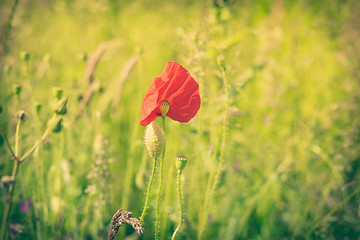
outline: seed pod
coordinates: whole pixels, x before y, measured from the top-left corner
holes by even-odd
[[[165,139],[163,131],[155,122],[151,122],[147,127],[145,133],[144,140],[145,144],[150,156],[154,158],[158,158],[161,154],[164,146],[164,143]]]
[[[169,102],[167,100],[164,100],[160,101],[159,105],[159,109],[161,113],[161,116],[164,117],[166,116],[166,114],[169,110]]]
[[[187,158],[183,155],[180,155],[176,157],[176,161],[175,163],[176,167],[181,174],[182,171],[185,167],[187,162]]]

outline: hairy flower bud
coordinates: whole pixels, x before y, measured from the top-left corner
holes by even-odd
[[[160,156],[164,146],[164,143],[165,139],[163,131],[155,122],[150,122],[152,123],[147,126],[145,133],[144,141],[147,149],[149,153],[153,158],[157,158]]]
[[[176,157],[176,161],[175,163],[176,167],[181,174],[182,171],[185,167],[187,162],[187,158],[183,155],[180,155]]]

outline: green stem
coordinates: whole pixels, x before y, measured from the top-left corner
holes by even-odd
[[[159,187],[157,195],[156,204],[156,216],[155,233],[155,240],[159,239],[158,238],[160,215],[160,200],[163,182],[163,166],[165,154],[166,144],[166,133],[165,120],[166,116],[165,116],[163,117],[162,118],[162,123],[163,131],[165,136],[165,140],[164,145],[162,156],[160,164],[160,180]]]
[[[152,185],[156,169],[157,159],[158,158],[155,158],[153,164],[152,174],[150,180],[147,191],[147,194],[145,203],[142,214],[141,215],[140,219],[140,223],[143,223],[144,217],[146,213],[146,211],[148,207],[149,199]]]
[[[202,235],[204,231],[205,228],[208,215],[211,208],[214,193],[217,187],[220,177],[224,160],[224,155],[227,135],[228,131],[229,111],[230,99],[229,92],[229,88],[226,71],[225,70],[225,66],[221,66],[226,97],[225,111],[224,118],[222,133],[222,139],[220,157],[219,162],[211,189],[209,195],[208,202],[204,204],[206,204],[205,209],[205,213],[202,220],[203,221],[199,231],[198,239],[202,239]]]
[[[180,229],[182,225],[183,219],[183,207],[181,191],[181,173],[179,170],[178,175],[178,193],[179,197],[180,213],[180,219],[179,224],[174,233],[173,234],[171,239],[174,240],[177,233]]]
[[[20,133],[21,119],[19,118],[17,122],[15,137],[15,161],[12,174],[12,177],[14,177],[15,181],[11,184],[7,193],[6,202],[2,223],[1,232],[1,236],[0,234],[1,239],[6,239],[7,232],[8,226],[9,214],[11,209],[16,180],[17,175],[19,168],[20,162],[18,158],[19,154],[19,137]]]
[[[44,140],[48,137],[51,132],[51,129],[49,128],[47,128],[44,133],[40,140],[34,144],[34,146],[25,153],[19,160],[21,162],[22,162],[36,150]]]

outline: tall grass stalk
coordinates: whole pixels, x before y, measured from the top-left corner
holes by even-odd
[[[224,155],[227,137],[228,132],[229,118],[229,108],[230,102],[229,87],[226,70],[225,65],[225,57],[221,54],[217,59],[222,74],[222,78],[224,86],[226,98],[224,115],[224,119],[222,129],[222,141],[221,146],[219,163],[216,169],[216,173],[212,182],[210,191],[208,197],[205,202],[204,213],[205,213],[202,218],[200,223],[198,235],[198,239],[202,239],[203,234],[206,224],[209,212],[212,206],[213,197],[219,181],[222,170],[224,159]],[[209,176],[208,185],[208,190],[210,185],[209,184],[212,179]]]

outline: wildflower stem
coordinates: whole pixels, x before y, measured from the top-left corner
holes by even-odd
[[[1,240],[6,239],[8,224],[9,214],[11,209],[14,190],[16,181],[16,177],[19,169],[20,162],[18,158],[19,154],[19,140],[21,121],[20,117],[17,121],[16,131],[15,136],[15,161],[13,169],[12,176],[15,180],[9,187],[7,194],[6,201],[2,223],[1,232]]]
[[[140,218],[140,223],[142,223],[144,219],[144,215],[145,216],[149,201],[150,194],[153,181],[155,173],[157,161],[157,158],[154,158],[153,165],[152,173],[148,187],[147,192],[147,194],[144,207],[143,210],[143,211]]]
[[[51,132],[51,129],[49,128],[47,128],[39,141],[36,142],[33,147],[26,152],[20,159],[19,157],[19,161],[22,162],[36,150],[44,140],[48,137]]]
[[[172,236],[172,240],[174,240],[177,233],[180,229],[182,225],[183,219],[183,205],[182,201],[181,186],[181,171],[178,171],[178,194],[179,198],[180,212],[180,219],[178,227],[177,227]]]
[[[160,164],[160,180],[159,187],[157,195],[156,204],[156,215],[155,234],[155,240],[157,240],[159,236],[158,237],[159,231],[160,212],[160,200],[163,182],[163,166],[165,154],[166,144],[166,127],[165,120],[166,116],[162,117],[163,133],[164,131],[165,138],[163,151]]]
[[[15,159],[16,157],[14,151],[12,149],[6,136],[2,130],[0,130],[0,133],[5,142],[5,144],[6,144],[8,148],[11,153],[12,157]]]

